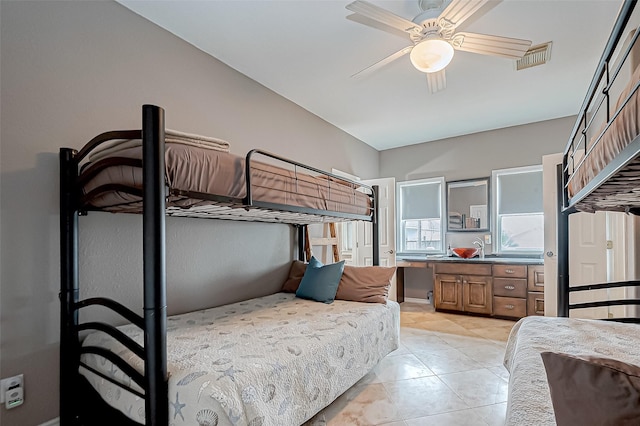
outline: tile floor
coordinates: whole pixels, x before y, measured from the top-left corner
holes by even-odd
[[[504,425],[507,395],[508,373],[502,365],[505,344],[514,321],[435,312],[430,304],[401,303],[401,339],[400,348],[387,356],[366,376],[308,422],[309,426],[367,425],[412,426],[432,425],[445,426],[471,425],[475,426]]]

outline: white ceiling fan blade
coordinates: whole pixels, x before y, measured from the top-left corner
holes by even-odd
[[[443,70],[433,73],[426,73],[427,79],[427,83],[429,91],[432,94],[436,93],[445,89],[446,87],[446,78],[445,69],[441,69]]]
[[[530,47],[532,42],[529,40],[518,39],[505,37],[473,33],[461,32],[454,35],[450,42],[455,49],[474,53],[497,56],[513,59],[520,59]]]
[[[410,52],[413,48],[413,46],[408,46],[390,55],[383,59],[360,71],[356,73],[351,76],[353,78],[358,77],[362,77],[384,66],[405,55]]]
[[[407,33],[403,31],[398,30],[397,28],[393,27],[359,14],[355,13],[346,16],[347,19],[370,27],[379,30],[401,37],[407,40]]]
[[[390,26],[405,32],[409,33],[422,31],[422,27],[416,24],[411,21],[394,14],[384,9],[362,0],[357,0],[349,4],[345,7],[351,11],[377,21],[388,26]]]
[[[450,4],[446,8],[440,15],[438,19],[440,21],[444,19],[450,27],[451,31],[461,24],[475,13],[481,8],[487,4],[489,0],[452,0]]]

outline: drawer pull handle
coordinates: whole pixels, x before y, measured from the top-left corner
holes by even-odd
[[[513,274],[515,271],[512,269],[505,269],[505,272],[509,274]]]
[[[511,285],[505,285],[504,288],[508,290],[514,290],[515,288],[515,286]]]
[[[504,308],[512,310],[516,307],[514,305],[510,304],[504,306],[506,307]]]

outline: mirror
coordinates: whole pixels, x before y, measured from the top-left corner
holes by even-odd
[[[447,212],[448,216],[447,225],[448,232],[488,232],[490,220],[490,192],[489,178],[484,178],[447,182]]]

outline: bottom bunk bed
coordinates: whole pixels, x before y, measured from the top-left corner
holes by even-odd
[[[514,325],[507,344],[504,365],[510,373],[508,402],[505,425],[555,425],[582,424],[605,425],[640,424],[640,368],[635,366],[640,366],[640,325],[587,319],[542,317],[525,317]],[[570,359],[559,355],[555,355],[554,366],[546,366],[541,355],[544,351],[590,359],[577,368],[571,368]],[[630,379],[617,376],[617,372],[629,375]],[[561,367],[562,373],[558,376],[552,371]],[[583,421],[576,422],[576,418],[581,416]],[[625,415],[626,421],[620,421]],[[564,414],[568,409],[572,412]]]
[[[272,295],[210,309],[169,317],[167,329],[167,356],[169,377],[170,423],[177,425],[299,425],[306,421],[358,381],[399,344],[399,305],[391,300],[386,303],[365,303],[337,300],[329,304],[300,299],[289,293],[277,293]],[[82,360],[81,373],[108,404],[122,412],[130,419],[141,424],[145,423],[144,399],[122,388],[117,383],[133,386],[133,390],[142,391],[129,377],[111,362],[93,354],[84,354]],[[102,332],[94,332],[84,340],[83,346],[97,346],[105,348],[128,360],[139,373],[143,372],[143,361],[110,336]],[[118,329],[141,344],[143,333],[134,325],[125,325]],[[112,382],[92,372],[97,371],[111,378]]]

